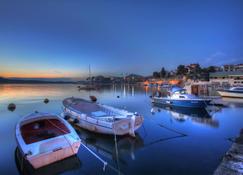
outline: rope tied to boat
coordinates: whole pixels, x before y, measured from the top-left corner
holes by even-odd
[[[99,160],[103,163],[103,171],[105,171],[106,167],[108,164],[108,163],[96,154],[89,148],[84,144],[81,142],[81,145],[84,147],[92,154]]]
[[[81,142],[80,142],[82,146],[83,146],[91,153],[98,159],[103,163],[103,171],[105,171],[106,167],[106,166],[109,164],[100,157],[96,154],[94,152]],[[69,133],[64,130],[60,128],[56,125],[50,121],[48,120],[53,126],[65,133]],[[64,136],[66,140],[67,140],[71,147],[73,152],[74,152],[73,148],[71,144],[68,139]]]

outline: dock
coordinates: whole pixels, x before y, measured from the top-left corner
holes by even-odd
[[[221,174],[228,175],[243,175],[243,129],[242,127],[240,134],[240,136],[234,140],[234,142],[229,150],[225,154],[221,163],[216,170],[215,169],[214,175],[223,175]]]

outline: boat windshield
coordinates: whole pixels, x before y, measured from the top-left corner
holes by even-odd
[[[229,90],[242,91],[243,91],[243,87],[233,87]]]
[[[70,133],[69,129],[60,121],[57,119],[43,119],[41,120],[40,120],[25,124],[20,128],[21,134],[26,144],[29,144],[52,138],[69,133]]]

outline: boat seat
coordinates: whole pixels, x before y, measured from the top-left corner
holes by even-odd
[[[108,114],[103,111],[97,111],[90,113],[93,115],[91,116],[97,117],[101,117],[108,116],[106,115]]]

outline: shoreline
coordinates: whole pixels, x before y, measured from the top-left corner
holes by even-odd
[[[230,148],[225,154],[220,164],[217,168],[214,173],[214,175],[223,175],[221,174],[228,175],[242,175],[243,173],[243,127],[240,132],[240,134],[234,141],[234,142]]]

